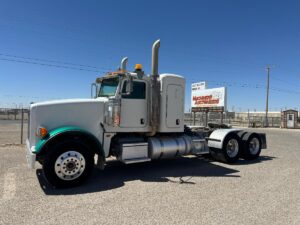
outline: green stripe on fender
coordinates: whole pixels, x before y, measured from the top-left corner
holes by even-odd
[[[99,146],[101,146],[100,142],[98,140],[94,135],[89,132],[84,130],[79,127],[71,126],[65,126],[67,127],[62,127],[51,130],[47,136],[39,141],[37,144],[33,153],[38,154],[48,141],[49,141],[58,135],[67,132],[80,132],[85,134],[91,137],[99,143]]]

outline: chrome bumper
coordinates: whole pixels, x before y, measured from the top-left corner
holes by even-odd
[[[36,154],[35,154],[31,151],[34,150],[35,146],[32,146],[30,149],[30,144],[28,138],[26,141],[26,155],[28,167],[31,169],[34,169],[35,167],[36,158]]]

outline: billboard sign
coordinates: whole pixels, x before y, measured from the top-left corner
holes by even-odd
[[[192,91],[202,90],[207,88],[206,82],[200,82],[196,83],[192,83]]]
[[[226,90],[225,86],[220,88],[205,89],[195,90],[192,89],[191,107],[194,108],[222,108],[226,111],[226,100],[227,102],[226,95]]]

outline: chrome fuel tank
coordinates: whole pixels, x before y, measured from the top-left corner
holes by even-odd
[[[149,157],[152,159],[166,158],[170,158],[183,155],[194,154],[204,154],[209,152],[208,149],[205,139],[201,139],[196,137],[192,137],[187,135],[181,135],[183,136],[173,137],[152,137],[148,139],[149,149]]]

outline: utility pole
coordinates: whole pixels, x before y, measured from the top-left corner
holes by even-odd
[[[248,108],[248,127],[250,127],[250,112]]]
[[[268,113],[269,105],[268,107],[269,101],[269,90],[270,74],[270,69],[271,69],[269,65],[266,67],[267,73],[267,88],[266,103],[266,107],[265,122],[265,126],[268,127]]]

